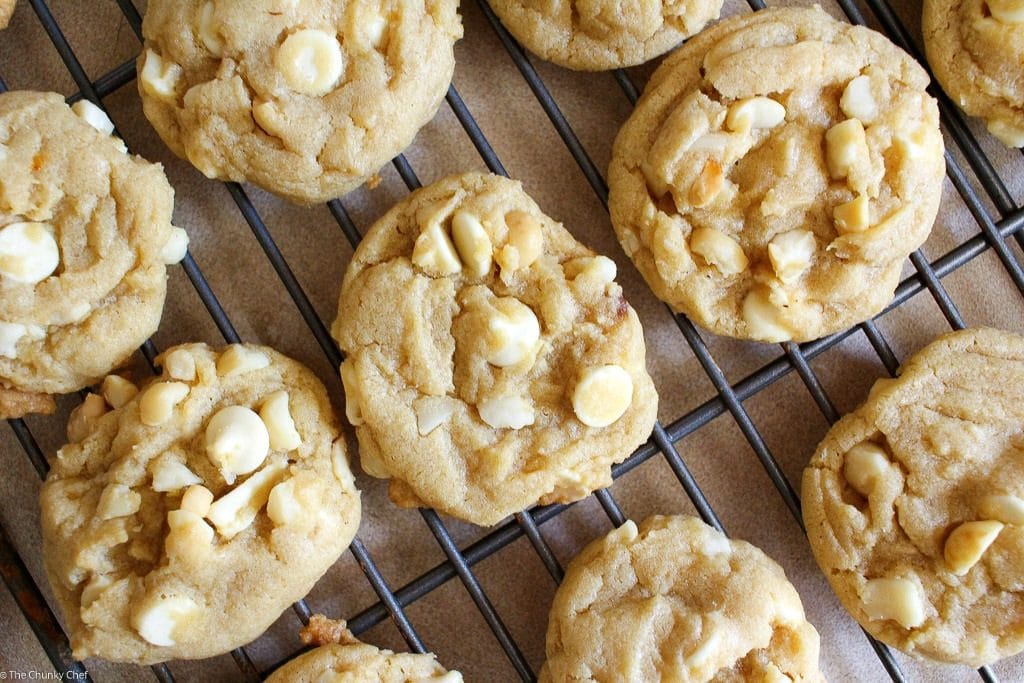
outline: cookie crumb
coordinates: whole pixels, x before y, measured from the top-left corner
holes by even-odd
[[[342,644],[353,644],[359,642],[348,629],[344,620],[333,620],[320,613],[312,616],[308,624],[300,630],[300,641],[305,645],[321,646],[333,643]]]
[[[381,176],[375,172],[366,182],[366,187],[370,190],[374,190],[381,184],[382,180]]]
[[[23,417],[29,414],[36,414],[49,415],[55,413],[56,405],[52,395],[44,393],[33,393],[0,387],[0,419],[15,419]]]

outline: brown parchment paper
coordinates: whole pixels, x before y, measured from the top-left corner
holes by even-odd
[[[474,1],[462,6],[466,37],[457,46],[456,86],[511,176],[520,180],[547,213],[563,221],[578,239],[616,260],[624,290],[645,325],[649,366],[661,396],[660,418],[666,426],[716,394],[664,306],[653,297],[619,247],[605,211]],[[196,260],[242,338],[271,345],[311,366],[341,405],[341,384],[226,190],[170,154],[145,120],[133,82],[105,98],[105,104],[131,150],[163,165],[176,192],[175,222],[189,231]],[[759,546],[785,568],[822,640],[821,666],[831,681],[882,681],[886,674],[857,625],[844,612],[816,566],[802,534],[734,420],[726,412],[676,445],[729,532]],[[330,324],[351,248],[325,206],[298,208],[251,187],[245,187],[320,317]],[[406,613],[427,647],[471,681],[513,681],[516,674],[461,583],[456,578],[409,606]],[[547,611],[556,586],[527,541],[523,538],[472,568],[535,672],[543,662]],[[396,508],[387,500],[385,483],[359,474],[365,512],[359,535],[393,590],[443,562],[444,556],[418,512]],[[794,486],[828,423],[794,372],[744,402],[756,428]],[[611,74],[580,74],[532,60],[597,167],[605,170],[615,134],[631,108]],[[54,0],[49,4],[88,75],[94,79],[135,56],[140,46],[114,0]],[[39,556],[38,477],[9,427],[0,427],[0,522],[47,598],[51,598]],[[0,34],[0,74],[12,89],[54,90],[68,95],[77,90],[27,0],[20,0],[10,28]],[[990,249],[943,280],[968,325],[992,325],[1024,333],[1024,301]],[[840,413],[862,402],[872,382],[887,373],[860,331],[810,362]],[[406,154],[424,184],[450,173],[486,168],[449,107],[444,105]],[[695,512],[664,459],[657,455],[616,482],[610,490],[628,517],[638,520],[655,513]],[[188,341],[223,342],[181,267],[173,267],[163,321],[154,341],[158,348]],[[878,325],[900,360],[950,328],[934,301],[924,292],[879,319]],[[336,617],[353,616],[378,600],[351,554],[346,553],[307,597],[311,609]],[[0,588],[0,671],[55,673],[9,591]],[[599,503],[591,496],[541,528],[563,566],[587,542],[612,528]],[[947,180],[942,210],[923,252],[932,260],[979,232],[966,207]],[[736,382],[782,353],[780,347],[731,341],[703,335],[730,382]],[[343,201],[361,231],[408,191],[390,165],[376,190],[359,189]],[[299,618],[289,609],[247,652],[263,672],[298,648]],[[241,676],[229,654],[207,660],[169,663],[178,680],[237,680]],[[971,123],[1017,202],[1023,195],[1021,153],[1008,151]],[[61,398],[56,416],[27,420],[48,458],[62,445],[64,424],[75,398]],[[935,682],[979,680],[968,668],[925,664],[896,655],[910,680]],[[89,660],[85,662],[98,681],[152,680],[149,669]],[[361,636],[380,647],[407,649],[397,629],[388,619]],[[483,536],[487,530],[444,519],[461,548]],[[1024,681],[1024,655],[995,665],[1003,681]],[[920,2],[894,3],[918,42]],[[745,2],[727,0],[725,14],[749,11]],[[655,65],[630,70],[641,85]],[[1020,260],[1020,248],[1011,241],[1010,250]]]

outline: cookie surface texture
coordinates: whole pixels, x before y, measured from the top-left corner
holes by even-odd
[[[218,352],[202,344],[175,346],[158,358],[164,372],[134,395],[104,385],[104,396],[121,406],[105,412],[102,403],[89,416],[85,429],[69,430],[76,441],[59,450],[41,493],[44,562],[54,593],[65,617],[75,655],[147,664],[171,659],[207,657],[226,652],[256,638],[293,602],[304,596],[349,545],[360,520],[359,499],[326,390],[307,368],[266,347],[234,344]]]
[[[766,342],[812,340],[870,318],[890,302],[906,256],[927,238],[937,211],[945,168],[936,101],[925,93],[928,77],[919,65],[877,32],[836,21],[816,8],[768,10],[730,18],[696,36],[661,64],[615,142],[609,172],[609,206],[614,227],[623,246],[658,297],[716,334]]]
[[[922,29],[928,61],[938,81],[950,96],[966,113],[984,119],[989,131],[1009,147],[1024,147],[1024,19],[1024,7],[1014,0],[926,0],[923,4]]]
[[[6,28],[14,11],[16,0],[0,0],[0,29]]]
[[[181,260],[188,242],[184,231],[171,226],[173,192],[160,166],[127,154],[123,142],[110,134],[114,127],[100,109],[83,100],[70,109],[59,94],[20,91],[0,94],[0,354],[0,384],[24,392],[67,393],[96,382],[135,351],[158,327],[166,292],[166,264]]]
[[[544,2],[537,0],[494,0],[491,5],[505,26],[523,46],[546,60],[574,69],[592,71],[637,65],[665,53],[684,40],[700,31],[708,22],[718,18],[723,0],[687,0],[679,3],[662,0],[632,0],[623,4],[606,0],[562,0],[554,2]]]
[[[337,197],[358,187],[411,142],[417,131],[433,117],[447,90],[454,69],[453,44],[463,34],[455,0],[155,0],[149,3],[143,26],[144,48],[138,60],[139,84],[145,115],[172,151],[186,159],[208,177],[252,183],[292,201],[305,205]]]
[[[547,659],[538,679],[543,683],[570,681],[761,681],[824,682],[818,668],[819,636],[806,620],[799,597],[780,566],[747,542],[730,540],[696,518],[653,516],[638,526],[631,520],[603,538],[590,543],[570,564],[553,601],[546,638]]]
[[[809,538],[817,561],[845,607],[876,638],[915,656],[979,666],[1024,650],[1024,437],[1024,338],[994,329],[975,329],[942,336],[906,361],[898,378],[878,380],[863,405],[833,425],[803,475],[803,510]]]
[[[381,218],[362,240],[345,275],[333,335],[348,356],[341,369],[346,395],[346,411],[360,442],[360,464],[369,475],[390,479],[391,499],[402,506],[429,506],[473,523],[490,525],[537,502],[571,502],[611,483],[610,466],[626,458],[650,434],[656,415],[657,395],[645,367],[645,346],[640,322],[615,282],[616,264],[576,242],[564,227],[543,213],[518,183],[489,174],[450,176],[411,195]]]

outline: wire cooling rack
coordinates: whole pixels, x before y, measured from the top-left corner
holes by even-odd
[[[662,459],[702,520],[723,531],[723,525],[675,444],[724,415],[732,418],[776,492],[802,531],[798,494],[744,404],[794,371],[824,419],[831,423],[840,417],[834,403],[809,361],[852,336],[863,335],[887,373],[895,374],[900,363],[885,335],[873,321],[807,344],[783,343],[781,353],[739,381],[731,382],[697,329],[683,316],[671,315],[683,339],[714,388],[714,397],[663,425],[660,421],[647,443],[612,471],[617,481],[650,459]],[[418,512],[446,559],[398,588],[391,587],[368,548],[358,537],[349,549],[378,599],[363,611],[342,615],[357,635],[389,619],[412,652],[427,651],[409,611],[410,606],[457,578],[488,627],[479,637],[493,637],[508,660],[501,666],[502,680],[534,680],[536,672],[499,610],[473,568],[524,537],[556,584],[564,571],[541,527],[572,506],[552,505],[525,511],[461,548],[446,523],[432,509]],[[1024,294],[1024,271],[1019,250],[1024,248],[1024,215],[963,116],[934,85],[932,91],[939,99],[944,131],[951,142],[946,153],[948,178],[976,225],[973,235],[930,262],[920,250],[909,257],[915,272],[900,283],[893,302],[879,317],[927,290],[952,330],[964,327],[963,315],[941,280],[990,249],[1019,297]],[[55,671],[92,681],[91,672],[71,655],[68,640],[22,555],[16,551],[7,528],[0,524],[0,574]],[[476,0],[483,15],[601,204],[607,208],[607,184],[532,61],[501,25],[485,0]],[[331,367],[339,367],[343,357],[245,188],[228,182],[227,191]],[[97,104],[135,79],[134,59],[95,78],[90,78],[45,0],[27,0],[78,90],[68,101],[85,98]],[[879,0],[868,0],[864,8],[848,0],[838,1],[848,20],[862,25],[868,21],[885,31],[893,41],[921,60],[908,29],[889,5]],[[192,254],[180,264],[225,343],[239,341],[239,333]],[[505,174],[505,167],[453,85],[445,101],[485,165],[494,173]],[[47,458],[24,420],[10,420],[9,425],[39,477],[47,475]],[[352,248],[358,244],[361,233],[342,199],[328,202],[328,210]],[[278,664],[258,667],[244,646],[231,653],[241,680],[258,681]],[[886,674],[894,681],[909,680],[891,650],[865,635]],[[609,489],[592,494],[612,525],[617,526],[627,519]],[[406,156],[394,158],[393,166],[409,191],[420,186],[420,180]],[[633,104],[642,88],[630,73],[619,70],[613,74],[623,96]],[[115,0],[129,27],[139,38],[142,18],[132,0]],[[139,350],[152,370],[158,350],[151,341]],[[151,672],[160,681],[176,680],[168,665],[156,665]],[[312,612],[304,599],[294,605],[295,614],[305,623]],[[995,671],[984,667],[977,672],[983,681],[998,681]],[[749,1],[752,11],[765,7],[759,0]],[[0,92],[7,87],[0,63]]]

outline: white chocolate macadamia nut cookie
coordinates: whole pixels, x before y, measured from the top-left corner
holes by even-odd
[[[359,641],[346,629],[344,621],[335,621],[318,614],[313,616],[301,633],[302,642],[319,646],[284,664],[267,679],[267,683],[461,683],[464,679],[458,671],[446,671],[437,661],[434,654],[397,653]]]
[[[730,18],[694,37],[661,64],[615,142],[609,173],[611,217],[620,241],[657,296],[716,334],[765,342],[806,341],[830,334],[872,317],[890,301],[906,257],[927,238],[938,208],[945,165],[936,102],[926,94],[927,74],[909,56],[873,30],[835,21],[818,9],[773,9]]]
[[[13,392],[52,394],[71,392],[97,382],[128,357],[157,329],[166,293],[166,264],[180,262],[189,241],[184,231],[171,225],[173,194],[160,166],[127,154],[123,141],[111,135],[114,127],[103,111],[84,99],[69,108],[59,94],[20,91],[0,94],[0,384]],[[15,416],[4,399],[0,399],[0,408],[8,418]]]
[[[1024,147],[1024,4],[1023,0],[925,0],[923,4],[922,29],[928,61],[942,87],[967,114],[982,118],[993,135],[1009,147]]]
[[[976,667],[1024,651],[1024,432],[1024,338],[1007,332],[983,328],[944,335],[906,361],[898,378],[877,380],[864,404],[835,424],[822,441],[803,475],[803,515],[815,557],[844,606],[871,635],[914,656]]]
[[[145,115],[173,152],[189,161],[208,178],[250,182],[296,203],[309,204],[338,197],[358,187],[411,143],[417,131],[432,118],[446,94],[454,68],[453,44],[463,34],[455,0],[150,0],[143,24],[144,48],[138,59],[139,85]]]
[[[571,502],[611,483],[610,466],[625,459],[650,434],[656,415],[657,395],[645,367],[645,346],[640,322],[615,281],[615,263],[577,243],[562,225],[542,213],[518,182],[492,175],[467,174],[442,179],[399,203],[372,227],[355,253],[343,281],[338,315],[331,332],[348,356],[341,368],[348,420],[357,428],[362,469],[372,476],[390,479],[391,500],[402,506],[428,506],[477,524],[490,525],[535,503]]]
[[[546,639],[547,659],[538,677],[541,683],[572,681],[680,681],[825,683],[818,667],[819,637],[812,625],[807,622],[799,596],[779,565],[747,542],[731,540],[694,517],[654,515],[637,526],[632,520],[583,549],[570,563],[552,604]]]
[[[623,2],[608,0],[557,0],[553,2],[540,2],[536,0],[492,0],[491,5],[505,26],[526,48],[545,59],[569,68],[589,71],[604,70],[637,65],[663,54],[702,29],[708,22],[718,18],[723,0],[630,0]]]
[[[348,546],[360,521],[360,500],[326,390],[308,369],[265,346],[233,345],[220,353],[200,343],[173,347],[157,358],[164,371],[132,396],[122,381],[104,382],[103,396],[89,393],[68,424],[70,443],[59,450],[41,493],[43,551],[48,577],[68,627],[74,655],[145,664],[172,659],[196,659],[223,653],[257,638],[291,603],[305,595]]]
[[[14,11],[16,0],[0,0],[0,29],[6,28]]]

